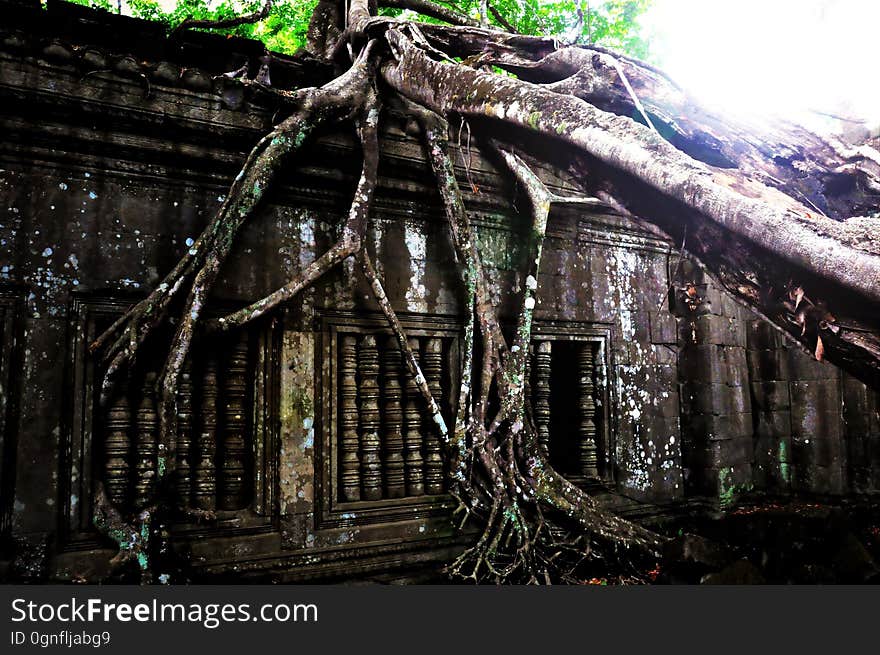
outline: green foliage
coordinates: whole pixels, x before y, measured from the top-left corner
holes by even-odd
[[[648,58],[648,44],[641,34],[638,20],[647,9],[652,0],[491,0],[492,6],[518,31],[525,34],[556,36],[563,40],[597,44],[616,49],[641,58]],[[270,50],[291,54],[304,44],[310,16],[318,0],[275,0],[269,17],[258,23],[215,31],[262,40]],[[230,18],[259,11],[265,0],[177,0],[176,4],[154,0],[123,0],[122,9],[125,14],[164,23],[171,29],[187,18],[214,20]],[[440,4],[479,20],[482,4],[480,0],[434,0]],[[76,3],[117,12],[117,0],[70,0]],[[407,11],[382,9],[384,15],[400,15],[428,22],[439,22]],[[489,23],[496,26],[501,25],[490,12]]]
[[[564,41],[600,45],[618,50],[640,58],[648,58],[649,53],[648,44],[640,32],[639,18],[648,10],[652,0],[490,0],[490,4],[519,32],[525,34],[555,36]],[[439,4],[449,7],[474,19],[480,20],[482,0],[434,0]],[[404,15],[409,18],[431,22],[440,22],[402,10],[382,10],[385,15]],[[488,18],[490,25],[503,27],[490,11]]]
[[[223,34],[229,34],[263,41],[269,50],[282,53],[291,54],[304,45],[310,17],[318,0],[275,0],[270,15],[259,23],[242,25],[232,28],[212,31]],[[239,2],[232,0],[177,0],[176,4],[154,0],[125,0],[122,9],[127,15],[163,23],[172,29],[188,18],[196,20],[220,20],[257,12],[263,7],[265,0],[246,0]],[[119,9],[115,0],[69,0],[75,3],[115,12]]]

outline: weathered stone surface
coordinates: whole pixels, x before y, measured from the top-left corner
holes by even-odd
[[[836,369],[829,363],[822,361],[818,361],[799,348],[793,347],[784,349],[787,355],[790,374],[790,379],[797,380],[833,380],[838,378],[840,374],[838,369]]]
[[[697,444],[685,441],[684,448],[688,449],[693,453],[689,460],[691,467],[695,465],[705,469],[721,469],[726,466],[733,467],[740,465],[751,465],[753,454],[753,443],[751,438],[747,436],[743,438],[734,438],[722,440],[713,440],[706,443]]]
[[[677,346],[666,344],[655,344],[653,347],[653,360],[659,364],[670,367],[674,372],[673,377],[677,379],[677,374],[678,352]]]
[[[786,380],[790,379],[789,370],[789,360],[786,349],[760,349],[747,351],[747,359],[749,370],[753,379],[765,381],[778,380]]]
[[[724,315],[706,314],[698,317],[692,322],[698,343],[732,346],[746,348],[746,331],[739,319]],[[684,327],[690,332],[692,326],[688,325]]]
[[[683,413],[690,415],[710,414],[723,415],[742,413],[749,413],[751,409],[751,398],[748,388],[737,385],[729,385],[721,383],[701,383],[688,381],[682,384],[680,391]]]
[[[830,439],[801,438],[796,433],[792,438],[793,463],[798,467],[807,465],[825,467],[839,467],[844,463],[841,445],[838,441]]]
[[[784,494],[790,489],[792,473],[791,452],[791,441],[789,435],[769,436],[758,435],[755,440],[754,447],[753,481],[757,489],[771,489],[775,492]]]
[[[839,495],[843,490],[843,472],[839,464],[834,464],[830,466],[821,466],[815,463],[817,458],[814,451],[800,448],[794,443],[792,449],[792,489],[799,492],[814,493],[822,495]]]
[[[655,344],[678,344],[678,325],[674,316],[667,312],[663,311],[657,312],[649,312],[649,317],[651,342]]]
[[[701,382],[711,382],[722,383],[732,386],[740,384],[747,376],[745,353],[744,349],[721,347],[717,344],[689,344],[680,353],[680,372],[686,379]]]
[[[775,327],[765,321],[757,319],[752,319],[747,321],[746,327],[747,337],[747,348],[751,350],[774,350],[782,347],[784,338]]]
[[[791,404],[788,381],[762,381],[760,382],[751,382],[751,387],[753,406],[756,410],[762,413],[784,410],[788,410]]]
[[[720,569],[725,566],[730,559],[730,555],[722,545],[695,534],[685,534],[672,539],[664,548],[663,559],[664,563],[663,568],[671,570],[683,575],[692,576],[696,575],[698,580],[700,575],[708,571]]]
[[[706,442],[716,440],[723,440],[746,436],[750,436],[752,432],[752,413],[742,413],[728,414],[693,414],[682,417],[683,429],[687,439],[691,441]]]
[[[700,584],[709,585],[744,585],[765,584],[766,580],[760,570],[748,560],[744,559],[740,559],[732,563],[716,573],[709,573],[701,578]]]
[[[791,437],[791,416],[789,411],[777,411],[775,412],[762,412],[757,415],[757,422],[755,425],[755,434],[759,437],[766,437],[775,439]]]
[[[792,432],[798,440],[839,440],[841,436],[842,426],[839,385],[837,380],[804,380],[790,383],[791,401]]]

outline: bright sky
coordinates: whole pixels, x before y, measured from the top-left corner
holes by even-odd
[[[880,122],[880,60],[877,53],[880,40],[880,0],[654,0],[654,5],[642,21],[660,65],[674,79],[701,100],[735,113],[759,115],[771,112],[800,120],[813,109],[867,120],[869,127],[876,129]]]

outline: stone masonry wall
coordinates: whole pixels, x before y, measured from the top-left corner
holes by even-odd
[[[878,394],[831,364],[820,362],[765,321],[742,306],[712,283],[697,266],[686,262],[676,281],[683,290],[689,281],[696,285],[697,299],[694,310],[687,308],[686,294],[679,291],[678,305],[680,348],[679,368],[682,404],[682,425],[685,474],[688,492],[717,498],[723,506],[747,491],[763,491],[775,494],[816,494],[828,496],[875,491],[878,468]]]

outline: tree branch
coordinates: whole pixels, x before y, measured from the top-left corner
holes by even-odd
[[[366,249],[362,248],[358,255],[363,272],[369,284],[378,305],[388,321],[397,340],[407,368],[422,396],[426,402],[432,419],[436,425],[445,446],[449,438],[449,432],[441,411],[428,386],[427,381],[415,357],[407,336],[385,292]]]
[[[480,380],[473,421],[483,428],[488,394],[491,381],[501,366],[507,347],[492,301],[489,284],[481,263],[476,237],[463,202],[451,159],[448,153],[448,124],[435,114],[422,110],[415,112],[422,124],[429,159],[437,181],[439,193],[445,210],[456,255],[463,269],[466,289],[473,288],[475,313],[478,319],[482,341],[483,362],[480,368]]]
[[[479,26],[479,22],[472,19],[464,14],[430,0],[379,0],[379,6],[393,8],[410,10],[416,13],[420,14],[444,21],[452,25],[463,26],[471,26],[475,27]]]
[[[491,2],[488,6],[489,11],[496,21],[509,32],[513,34],[521,34],[495,7]]]
[[[172,31],[172,36],[187,29],[225,29],[258,22],[267,18],[271,11],[274,0],[267,0],[260,10],[250,14],[233,17],[234,18],[212,20],[210,19],[203,19],[195,20],[189,17],[182,22]]]

